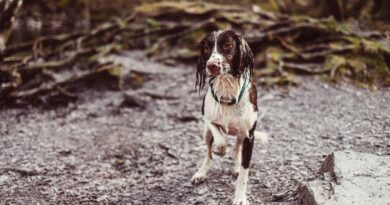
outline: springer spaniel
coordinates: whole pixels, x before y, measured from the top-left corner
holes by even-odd
[[[249,166],[255,139],[263,143],[267,143],[267,134],[255,131],[258,111],[257,102],[257,91],[253,79],[253,69],[254,63],[253,54],[246,41],[232,30],[225,30],[223,31],[215,31],[207,35],[200,43],[200,55],[197,67],[196,82],[196,88],[200,91],[204,88],[207,77],[209,88],[203,101],[202,113],[205,126],[203,136],[207,146],[207,153],[202,165],[194,175],[191,180],[193,184],[197,184],[205,180],[206,174],[210,167],[212,162],[212,153],[222,156],[226,155],[227,135],[238,136],[234,149],[235,172],[238,176],[233,204],[236,205],[244,205],[248,204],[246,196],[246,192],[248,180]]]

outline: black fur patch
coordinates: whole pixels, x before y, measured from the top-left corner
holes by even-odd
[[[214,138],[212,134],[211,135],[211,131],[208,131],[208,133],[206,133],[210,135],[210,139],[208,141],[206,138],[207,147],[208,145],[208,155],[209,159],[212,159],[212,153],[211,149],[212,151],[212,147],[214,140]]]
[[[249,168],[250,162],[251,160],[254,143],[254,133],[256,126],[257,123],[255,122],[253,126],[249,132],[249,137],[250,138],[246,137],[243,142],[242,155],[242,165],[245,169]]]
[[[258,110],[257,99],[257,90],[255,85],[253,81],[251,81],[251,86],[249,90],[249,99],[254,108],[254,109],[257,113]]]

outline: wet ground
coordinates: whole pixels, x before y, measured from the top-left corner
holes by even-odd
[[[200,111],[203,94],[199,95],[194,91],[194,67],[182,66],[170,67],[151,62],[138,53],[129,53],[115,58],[127,68],[147,75],[149,80],[138,90],[129,89],[124,91],[88,90],[80,95],[80,99],[66,106],[54,109],[30,108],[0,110],[0,204],[230,204],[233,197],[235,178],[233,174],[233,165],[229,151],[225,158],[215,157],[215,163],[205,182],[196,186],[191,185],[190,180],[204,156],[205,145],[201,138],[202,124]],[[371,92],[346,85],[334,86],[309,78],[300,87],[288,89],[258,89],[260,110],[257,130],[266,131],[271,135],[270,144],[266,146],[255,145],[250,171],[248,190],[250,204],[296,204],[294,193],[298,181],[310,178],[316,173],[325,156],[335,150],[352,150],[390,156],[390,89]]]

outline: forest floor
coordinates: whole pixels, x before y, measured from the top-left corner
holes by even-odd
[[[201,108],[203,92],[199,95],[194,89],[195,66],[182,65],[171,67],[150,61],[137,51],[114,57],[128,69],[147,73],[148,79],[141,89],[117,91],[90,89],[81,92],[79,99],[65,106],[54,108],[13,108],[0,110],[0,204],[187,204],[230,204],[233,197],[235,180],[230,152],[223,158],[215,157],[214,164],[205,182],[194,187],[190,181],[205,154],[205,144],[201,138],[202,129]],[[390,156],[390,89],[372,92],[347,85],[331,85],[321,80],[305,77],[301,86],[290,88],[258,89],[260,116],[257,129],[268,132],[271,137],[269,146],[255,145],[250,171],[248,193],[250,204],[296,204],[294,193],[298,182],[312,177],[318,170],[325,156],[336,150],[351,150]],[[136,97],[136,104],[128,101]],[[228,143],[234,143],[232,137]]]

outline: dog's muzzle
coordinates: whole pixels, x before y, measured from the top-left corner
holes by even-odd
[[[220,74],[221,72],[221,63],[211,62],[207,64],[207,68],[209,73],[214,76],[216,76]]]

